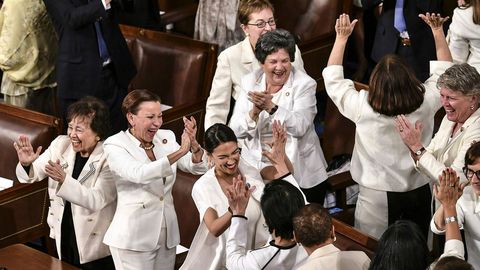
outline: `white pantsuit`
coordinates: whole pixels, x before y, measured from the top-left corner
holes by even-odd
[[[61,227],[65,201],[70,201],[79,255],[81,264],[96,260],[110,255],[109,248],[101,241],[114,215],[116,194],[114,182],[103,149],[103,143],[99,141],[89,157],[77,180],[71,177],[74,168],[76,152],[72,148],[70,139],[66,136],[59,136],[50,144],[49,148],[36,159],[30,167],[29,176],[19,162],[16,168],[17,177],[20,182],[29,183],[43,180],[46,176],[45,167],[49,161],[59,161],[65,169],[66,177],[62,185],[52,179],[48,179],[48,189],[50,200],[50,206],[47,221],[50,227],[50,237],[55,239],[58,254],[61,259]]]
[[[355,137],[355,143],[353,151],[350,170],[352,177],[360,186],[360,192],[355,213],[355,227],[372,236],[379,238],[388,226],[388,211],[387,192],[405,192],[414,190],[429,183],[429,179],[416,170],[411,158],[410,151],[402,140],[395,127],[394,118],[375,112],[368,102],[368,91],[362,90],[356,91],[353,81],[344,78],[343,67],[339,65],[331,65],[322,70],[327,93],[337,107],[340,113],[356,124]],[[439,91],[436,86],[437,79],[453,63],[449,62],[431,62],[431,70],[432,76],[423,84],[425,88],[424,101],[415,111],[407,115],[410,122],[422,121],[424,127],[421,140],[425,146],[430,142],[433,132],[434,116],[437,110],[441,107]]]
[[[113,251],[120,257],[128,256],[130,261],[134,260],[138,261],[130,264],[124,264],[113,256],[117,269],[139,269],[134,266],[142,263],[142,269],[163,269],[154,266],[156,259],[168,253],[168,257],[162,258],[164,263],[168,265],[165,269],[173,269],[173,264],[176,252],[172,252],[180,242],[178,223],[173,203],[172,190],[176,175],[177,168],[191,173],[198,174],[204,173],[207,169],[206,157],[199,163],[193,163],[191,153],[187,154],[174,163],[170,165],[167,155],[176,151],[180,148],[172,131],[166,130],[158,130],[153,140],[155,146],[153,150],[156,160],[151,162],[144,149],[140,148],[140,142],[128,131],[122,131],[106,140],[104,146],[108,162],[115,178],[118,202],[116,212],[111,225],[105,235],[104,242],[117,250]],[[154,252],[152,260],[142,262],[148,254]]]

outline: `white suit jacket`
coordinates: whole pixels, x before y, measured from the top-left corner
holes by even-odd
[[[19,162],[16,168],[16,174],[19,181],[29,183],[43,180],[46,176],[45,167],[49,160],[55,161],[60,159],[60,164],[65,168],[66,178],[62,185],[52,179],[48,179],[48,189],[50,200],[49,214],[47,220],[50,227],[50,236],[56,240],[57,251],[61,259],[60,239],[61,233],[61,224],[63,215],[65,200],[71,201],[72,214],[80,260],[82,264],[110,255],[109,248],[101,242],[103,237],[113,217],[116,203],[116,195],[115,186],[104,154],[102,142],[98,142],[77,180],[71,177],[74,166],[76,153],[72,148],[70,140],[67,136],[58,136],[51,144],[48,149],[31,164],[29,176]]]
[[[153,140],[156,161],[150,161],[143,149],[139,147],[140,142],[127,131],[121,131],[106,140],[104,146],[108,162],[114,175],[117,192],[117,207],[115,215],[104,239],[104,243],[117,248],[138,251],[150,251],[154,250],[159,240],[162,224],[166,224],[167,234],[167,247],[172,248],[180,242],[178,224],[173,202],[172,189],[176,176],[177,166],[182,170],[195,174],[201,174],[207,171],[207,164],[205,156],[200,163],[194,164],[191,160],[191,153],[186,154],[171,166],[166,156],[180,148],[175,139],[174,132],[167,130],[159,130]]]
[[[353,81],[344,78],[343,66],[337,65],[332,65],[325,68],[322,73],[325,83],[327,93],[338,109],[340,113],[356,124],[355,136],[355,145],[353,151],[351,163],[351,173],[354,180],[361,185],[368,188],[383,191],[404,192],[412,190],[427,184],[430,179],[417,171],[413,165],[409,149],[404,143],[395,127],[394,117],[386,116],[374,111],[368,101],[368,90],[356,91]],[[441,108],[440,95],[436,85],[438,79],[453,63],[440,61],[432,61],[430,67],[432,76],[424,83],[425,91],[423,103],[413,112],[406,116],[412,124],[418,121],[422,122],[424,127],[420,141],[425,145],[429,143],[432,137],[435,113]]]
[[[370,260],[364,252],[360,251],[342,251],[340,250],[332,244],[330,244],[317,249],[316,249],[308,258],[305,264],[300,265],[297,270],[355,270],[367,270],[370,264]]]
[[[248,36],[241,42],[228,48],[221,53],[218,58],[217,66],[209,96],[206,105],[205,126],[205,130],[209,127],[216,123],[221,123],[226,124],[227,119],[230,109],[231,96],[237,101],[241,91],[241,83],[242,77],[251,72],[260,68],[260,64],[255,57],[254,52],[249,41]],[[296,45],[295,57],[295,61],[291,64],[298,69],[304,71],[303,62],[299,48]]]
[[[265,75],[262,69],[257,70],[244,77],[242,81],[242,92],[237,100],[229,126],[233,129],[241,145],[247,149],[241,156],[254,167],[260,168],[264,166],[261,163],[261,131],[264,126],[272,124],[273,120],[278,120],[285,125],[287,132],[286,152],[294,167],[294,176],[301,188],[312,188],[327,179],[326,168],[326,163],[314,126],[313,121],[316,114],[316,82],[305,73],[292,67],[290,77],[279,92],[278,109],[272,116],[265,111],[261,112],[256,124],[252,125],[253,120],[248,116],[253,104],[248,99],[247,92],[254,90],[264,90],[266,86],[261,84]]]
[[[464,9],[455,8],[448,34],[449,48],[455,63],[467,63],[480,70],[480,25],[474,24],[473,19],[473,7],[469,7]]]
[[[417,168],[422,172],[429,176],[432,181],[436,181],[444,168],[449,167],[454,169],[462,182],[466,182],[467,180],[462,170],[464,166],[464,160],[466,152],[473,142],[480,141],[480,109],[477,109],[465,122],[460,129],[456,136],[449,141],[455,123],[447,119],[447,116],[444,117],[438,131],[433,138],[430,143],[426,148],[426,151],[416,163]]]

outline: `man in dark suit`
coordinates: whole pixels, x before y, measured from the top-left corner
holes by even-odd
[[[377,63],[384,55],[392,53],[402,56],[414,71],[418,79],[425,81],[429,75],[429,61],[436,59],[436,54],[433,36],[428,25],[421,20],[418,16],[427,12],[434,13],[441,13],[444,0],[362,0],[363,9],[369,9],[377,7],[381,10],[379,15],[374,44],[372,50],[372,59]]]
[[[66,111],[68,106],[82,97],[87,95],[91,95],[99,98],[106,102],[110,109],[113,132],[127,128],[126,118],[121,114],[121,104],[126,94],[129,83],[136,73],[136,69],[131,58],[128,48],[117,23],[115,14],[118,3],[107,0],[44,0],[47,10],[52,18],[59,38],[59,50],[57,62],[57,79],[59,104],[63,119],[66,120]]]

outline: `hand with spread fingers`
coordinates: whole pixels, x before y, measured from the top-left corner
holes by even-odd
[[[49,159],[48,164],[45,165],[45,171],[46,175],[55,181],[59,182],[61,185],[64,181],[66,176],[66,174],[64,170],[60,164],[60,161],[58,160],[55,162],[54,162],[50,160]]]
[[[251,187],[247,185],[245,177],[240,174],[238,176],[234,177],[233,182],[231,186],[227,188],[226,193],[230,209],[234,215],[245,215],[246,210],[250,196],[256,188],[255,185]]]
[[[423,124],[418,121],[414,125],[403,115],[398,115],[395,119],[396,128],[399,133],[401,138],[407,147],[413,152],[418,150],[422,148],[423,146],[421,141],[421,137],[423,128]]]
[[[444,22],[446,22],[449,18],[448,16],[443,18],[439,13],[435,14],[436,13],[428,13],[428,11],[425,15],[423,14],[419,14],[419,17],[427,24],[433,29],[431,30],[437,30],[442,29]]]
[[[14,147],[17,152],[18,157],[19,161],[22,166],[30,166],[39,156],[42,148],[40,145],[35,152],[28,137],[24,135],[20,135],[17,141],[14,142]]]
[[[336,19],[335,30],[338,38],[342,37],[347,38],[352,34],[352,33],[355,26],[358,21],[357,19],[356,19],[351,22],[348,14],[341,14],[337,20]]]

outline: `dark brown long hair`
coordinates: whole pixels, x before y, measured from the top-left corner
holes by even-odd
[[[408,114],[413,112],[419,108],[423,102],[424,98],[425,89],[423,85],[416,77],[413,71],[406,65],[402,59],[395,55],[390,54],[383,57],[373,70],[369,83],[369,91],[368,102],[374,111],[387,116],[394,116],[402,114]]]
[[[467,8],[471,6],[473,10],[473,20],[474,24],[480,25],[480,0],[465,0],[465,5],[461,7],[458,8],[463,9]]]

